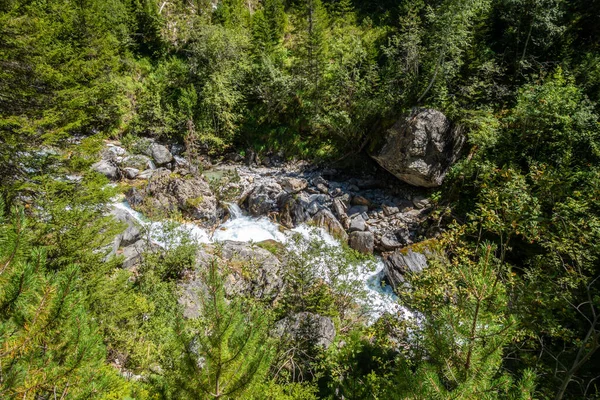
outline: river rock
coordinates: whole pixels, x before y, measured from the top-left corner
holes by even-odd
[[[395,250],[405,246],[412,243],[411,236],[411,232],[407,228],[403,227],[392,232],[388,232],[382,235],[380,242],[380,246],[386,251]]]
[[[368,254],[372,254],[374,249],[374,234],[371,232],[365,232],[358,231],[350,233],[349,238],[349,246],[354,249],[362,253]]]
[[[129,167],[126,167],[122,169],[122,171],[123,175],[128,179],[134,179],[138,176],[140,172],[138,169]]]
[[[392,287],[395,289],[401,286],[404,282],[404,275],[408,273],[421,273],[427,266],[427,258],[425,254],[419,252],[415,252],[411,249],[400,249],[384,256],[384,273]]]
[[[348,241],[348,236],[343,226],[328,209],[321,209],[311,218],[311,222],[315,225],[323,228],[333,236],[344,242]]]
[[[431,202],[426,198],[422,196],[415,196],[412,200],[412,202],[417,209],[423,209],[430,206],[431,204]]]
[[[384,168],[401,180],[416,186],[429,187],[436,187],[441,185],[451,165],[456,161],[465,139],[460,129],[454,127],[445,115],[437,110],[429,109],[414,109],[408,116],[399,120],[387,133],[384,145],[371,153],[372,157]]]
[[[356,214],[362,214],[367,212],[368,211],[368,207],[366,206],[354,206],[349,209],[347,214],[351,217]]]
[[[359,231],[363,231],[366,229],[366,225],[365,221],[361,215],[355,215],[350,221],[349,230],[350,232]]]
[[[294,342],[302,342],[310,345],[328,348],[334,341],[336,334],[335,326],[330,318],[309,312],[300,312],[279,321],[275,324],[275,334],[280,337],[286,337],[290,339]]]
[[[277,257],[269,251],[257,245],[239,242],[225,241],[220,251],[221,256],[232,267],[232,273],[227,280],[226,289],[230,295],[241,294],[249,294],[257,298],[271,300],[278,296],[283,287],[283,280],[280,273],[281,263]]]
[[[332,206],[332,210],[337,217],[341,220],[348,217],[346,213],[347,207],[341,199],[337,198],[336,197],[333,201]]]
[[[120,164],[122,168],[134,168],[140,170],[144,170],[153,166],[150,158],[144,155],[137,154],[135,155],[131,155],[123,158]]]
[[[274,182],[270,182],[255,186],[246,198],[247,209],[252,216],[259,216],[266,215],[277,208],[277,200],[283,189],[280,185]]]
[[[364,206],[368,207],[371,203],[368,199],[364,197],[359,195],[355,195],[352,199],[352,205],[357,206]]]
[[[301,201],[299,201],[295,195],[285,193],[278,198],[279,216],[279,220],[282,225],[290,229],[297,225],[306,221],[307,217],[306,212]]]
[[[274,254],[257,244],[229,241],[224,241],[218,247],[209,245],[199,250],[196,255],[196,268],[202,270],[208,268],[209,263],[216,258],[221,263],[228,266],[224,284],[227,297],[233,297],[243,295],[250,295],[259,299],[273,301],[280,293],[284,285],[281,272],[281,262]],[[196,276],[183,286],[186,288],[186,302],[192,310],[198,308],[193,306],[197,301],[197,294],[191,293],[191,288],[202,289],[204,286],[200,278]]]
[[[127,154],[127,151],[123,148],[119,146],[109,144],[104,150],[103,150],[101,155],[102,159],[110,161],[116,161],[120,159]]]
[[[110,162],[106,160],[101,160],[91,165],[91,169],[103,175],[112,180],[116,180],[119,176],[117,167]]]
[[[140,264],[142,261],[143,253],[148,249],[147,243],[143,240],[139,240],[134,243],[130,245],[123,248],[120,254],[123,258],[122,268],[126,269],[130,269]]]
[[[279,182],[282,188],[288,193],[297,193],[305,189],[309,183],[304,179],[292,177],[283,177]]]
[[[382,209],[385,216],[389,216],[388,217],[396,214],[400,212],[400,210],[398,207],[390,206],[384,204],[383,206],[382,204]]]
[[[149,148],[149,152],[157,165],[162,165],[170,163],[173,159],[172,155],[168,148],[164,146],[157,143],[152,143]]]
[[[151,212],[156,211],[161,211],[169,213],[175,209],[179,209],[183,214],[210,225],[216,223],[218,218],[217,202],[207,182],[201,176],[183,178],[174,174],[167,170],[157,170],[151,177],[145,190],[142,194],[145,198],[144,202],[151,207]]]

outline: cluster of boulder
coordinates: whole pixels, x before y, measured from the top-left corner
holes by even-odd
[[[224,200],[224,193],[233,194],[227,201],[235,202],[253,216],[267,216],[288,229],[304,223],[321,227],[359,252],[366,253],[380,252],[384,257],[387,278],[394,287],[401,285],[403,273],[421,268],[426,259],[425,254],[405,252],[409,246],[421,239],[421,228],[431,209],[431,204],[423,190],[414,186],[431,187],[440,185],[452,163],[457,159],[465,137],[441,112],[429,109],[415,109],[407,116],[399,120],[386,134],[382,145],[374,149],[369,155],[395,177],[413,185],[404,185],[381,171],[371,175],[351,176],[332,169],[316,169],[300,162],[284,164],[279,156],[268,157],[268,162],[259,161],[255,153],[247,152],[245,157],[229,154],[213,171],[230,172],[235,170],[236,179],[219,181],[213,186],[182,157],[184,149],[181,145],[166,146],[149,140],[135,146],[136,151],[128,151],[115,142],[108,143],[102,153],[102,159],[91,168],[114,180],[122,179],[148,181],[145,185],[133,185],[127,196],[132,207],[144,211],[180,212],[185,217],[207,227],[216,227],[228,213],[226,205],[218,200]],[[129,247],[136,244],[125,240]]]

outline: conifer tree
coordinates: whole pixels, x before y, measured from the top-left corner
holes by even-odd
[[[43,249],[29,247],[28,226],[22,210],[13,212],[12,221],[0,221],[0,397],[8,399],[73,398],[104,398],[108,395],[124,396],[126,386],[111,367],[105,364],[106,352],[95,326],[84,307],[81,293],[78,289],[79,281],[79,268],[71,266],[56,274],[45,271],[45,255]]]
[[[229,399],[238,398],[249,391],[266,373],[271,355],[267,329],[267,320],[264,310],[238,297],[231,299],[225,298],[224,276],[217,261],[213,258],[208,265],[206,270],[201,272],[202,280],[205,287],[198,293],[199,297],[201,317],[181,323],[179,333],[182,345],[178,367],[173,377],[177,398],[212,399]]]

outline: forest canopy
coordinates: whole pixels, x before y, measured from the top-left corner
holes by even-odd
[[[600,1],[585,0],[1,0],[0,11],[0,397],[31,399],[69,398],[426,399],[563,399],[600,398]],[[419,109],[439,110],[464,132],[466,142],[442,186],[426,192],[431,206],[422,239],[435,253],[424,272],[407,276],[398,301],[421,316],[416,326],[388,314],[369,326],[352,318],[350,299],[361,294],[341,284],[326,286],[305,261],[324,250],[317,246],[281,257],[278,246],[264,243],[262,250],[278,255],[287,268],[283,280],[290,289],[278,304],[228,294],[227,276],[240,267],[214,257],[200,275],[202,315],[196,319],[183,318],[178,290],[195,266],[199,248],[187,238],[173,239],[172,246],[149,249],[136,270],[123,268],[123,259],[105,257],[123,226],[109,217],[114,196],[132,189],[89,170],[108,139],[132,148],[146,141],[184,145],[188,162],[255,155],[356,171],[373,167],[368,155],[396,122]],[[277,322],[303,312],[331,318],[339,332],[336,343],[327,348],[273,333]],[[346,247],[329,256],[330,265],[344,271],[363,256]],[[206,199],[198,195],[183,207],[192,208]],[[230,199],[217,198],[222,209]]]

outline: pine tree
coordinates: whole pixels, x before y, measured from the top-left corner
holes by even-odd
[[[263,309],[239,298],[229,299],[225,298],[224,275],[218,262],[214,258],[209,264],[206,270],[201,272],[203,282],[205,286],[199,296],[202,315],[198,318],[181,323],[179,333],[183,347],[179,359],[179,364],[172,378],[174,382],[173,389],[177,390],[177,398],[212,399],[239,398],[264,376],[268,367],[271,353],[267,329],[267,319]]]
[[[111,393],[123,397],[126,386],[113,369],[105,363],[106,351],[94,324],[83,305],[83,299],[79,289],[79,268],[71,266],[56,274],[45,271],[45,255],[43,249],[29,247],[28,226],[22,210],[13,212],[12,221],[0,221],[0,361],[0,397],[9,399],[70,398],[103,398]]]

